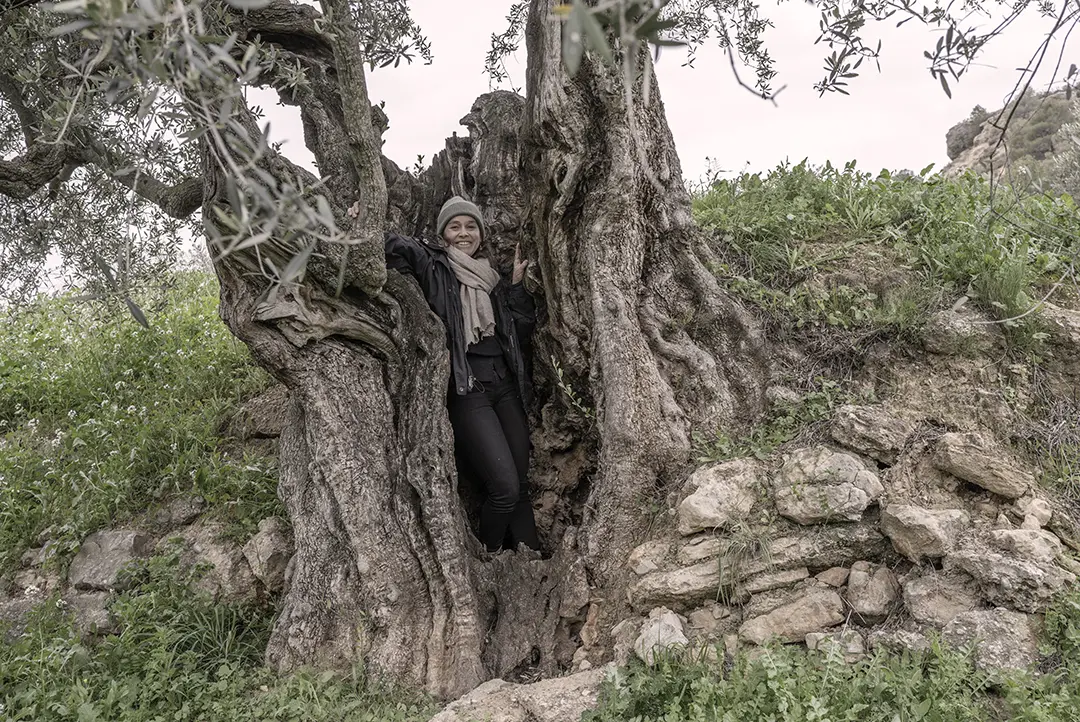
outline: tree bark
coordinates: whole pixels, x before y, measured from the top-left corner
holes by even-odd
[[[359,72],[343,73],[334,64],[358,62],[338,45],[332,54],[306,30],[303,43],[292,44],[281,27],[271,39],[304,64],[309,84],[282,91],[283,99],[301,106],[306,140],[324,174],[335,216],[354,229],[364,253],[350,259],[337,248],[317,248],[302,287],[269,288],[242,253],[218,260],[223,319],[263,366],[290,389],[290,422],[281,440],[280,491],[293,525],[297,549],[266,661],[281,671],[309,664],[339,666],[360,660],[385,677],[445,697],[457,696],[488,678],[556,673],[576,658],[603,659],[610,626],[628,612],[626,558],[647,528],[650,506],[687,467],[691,430],[731,425],[758,414],[767,370],[757,326],[707,271],[707,245],[690,217],[690,202],[656,88],[645,103],[637,86],[628,109],[620,72],[587,56],[574,79],[562,69],[559,25],[551,20],[553,0],[532,0],[528,30],[528,99],[500,92],[481,97],[463,119],[471,137],[453,139],[417,179],[372,152],[386,119],[365,111],[366,93],[354,94]],[[492,255],[505,265],[518,244],[539,263],[530,282],[541,288],[547,318],[537,342],[534,483],[545,555],[521,551],[488,556],[471,534],[454,462],[452,433],[444,410],[449,367],[443,330],[412,280],[373,267],[378,226],[429,234],[440,204],[452,194],[467,195],[483,207]],[[219,168],[209,148],[204,182],[204,219],[226,204]],[[261,163],[278,179],[306,174],[270,149]],[[344,292],[335,293],[340,264],[348,264]]]

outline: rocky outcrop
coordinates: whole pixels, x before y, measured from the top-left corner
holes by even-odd
[[[120,586],[120,572],[135,559],[148,556],[152,550],[153,538],[137,531],[127,530],[111,530],[94,533],[87,537],[80,546],[79,551],[69,567],[68,578],[69,583],[78,590],[95,591],[112,591]]]
[[[895,550],[912,561],[917,562],[924,558],[940,558],[953,548],[960,534],[971,522],[967,513],[959,509],[931,510],[912,505],[896,504],[885,508],[881,515],[881,529],[890,540]]]
[[[689,641],[684,633],[683,620],[671,610],[661,607],[652,610],[643,625],[633,647],[634,653],[648,665],[652,665],[658,657],[673,650],[685,648]]]
[[[1000,609],[963,612],[955,617],[943,630],[943,639],[958,647],[974,645],[976,667],[986,670],[998,670],[1021,669],[1031,666],[1037,660],[1038,642],[1033,620],[1026,615],[1006,609]]]
[[[494,722],[562,722],[579,719],[584,712],[596,705],[605,670],[600,668],[526,685],[516,684],[499,679],[487,682],[448,705],[428,722],[472,722],[479,720]]]
[[[761,645],[773,640],[784,642],[803,642],[808,634],[819,632],[842,623],[845,617],[843,601],[835,591],[814,588],[768,613],[746,621],[738,630],[740,640]]]
[[[291,529],[282,519],[271,517],[261,521],[258,526],[258,532],[244,545],[242,552],[254,576],[259,579],[270,593],[280,593],[284,590],[286,569],[294,551]]]
[[[876,474],[865,467],[856,457],[823,447],[796,450],[789,455],[774,481],[774,502],[778,512],[785,517],[803,525],[841,521],[859,521],[866,508],[881,496],[883,488]]]
[[[960,614],[975,610],[979,605],[979,598],[974,584],[968,575],[932,572],[914,575],[903,582],[903,600],[905,608],[916,622],[939,628],[944,627]]]
[[[834,441],[844,447],[887,464],[894,463],[914,430],[914,426],[909,422],[899,418],[877,407],[845,405],[838,410],[832,424],[831,435]]]
[[[693,491],[677,506],[679,534],[687,535],[703,530],[727,528],[736,522],[745,520],[755,502],[758,490],[762,485],[760,464],[751,459],[741,459],[704,467],[694,472],[686,486]]]
[[[1034,486],[1034,475],[1016,463],[1011,455],[1001,452],[1000,446],[992,443],[986,436],[975,433],[950,433],[942,436],[938,441],[933,461],[937,468],[965,481],[1008,499],[1017,499]]]

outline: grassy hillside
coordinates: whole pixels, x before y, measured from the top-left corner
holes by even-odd
[[[176,494],[200,494],[239,539],[249,535],[260,518],[280,513],[273,460],[228,454],[215,434],[236,403],[269,383],[217,318],[214,279],[192,273],[163,299],[146,299],[152,326],[144,330],[122,312],[61,299],[45,300],[10,317],[0,331],[0,579],[14,570],[23,551],[46,538],[55,542],[54,566],[61,569],[85,534],[144,514]],[[813,169],[801,164],[719,182],[695,197],[695,217],[715,238],[713,272],[765,322],[771,336],[807,346],[823,368],[849,363],[873,341],[916,348],[932,313],[965,299],[1004,323],[1014,360],[1038,365],[1044,336],[1032,303],[1045,296],[1074,305],[1069,287],[1055,285],[1080,251],[1077,209],[1069,198],[1036,197],[1004,204],[974,175],[954,180],[862,174],[853,167]],[[260,666],[274,607],[220,603],[192,589],[199,571],[184,568],[175,552],[145,562],[131,574],[131,588],[110,602],[121,633],[87,641],[74,630],[68,611],[53,598],[39,608],[25,633],[0,648],[0,718],[19,720],[421,720],[431,711],[426,702],[382,689],[357,669],[353,675],[306,674],[277,679]],[[733,665],[673,658],[651,671],[636,665],[613,677],[594,722],[647,721],[1074,719],[1080,706],[1080,596],[1061,600],[1047,617],[1045,673],[995,677],[973,672],[970,654],[941,648],[894,658],[878,656],[851,666],[836,658],[783,649]],[[703,459],[767,453],[847,400],[843,388],[827,380],[738,439],[703,438],[698,446]],[[1074,444],[1055,445],[1062,477],[1047,483],[1080,485],[1080,429]]]

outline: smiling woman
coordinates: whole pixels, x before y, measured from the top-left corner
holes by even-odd
[[[528,262],[515,258],[510,287],[485,257],[477,255],[484,237],[483,216],[476,205],[456,195],[442,206],[436,223],[441,243],[430,243],[389,233],[385,248],[388,266],[417,279],[431,308],[444,323],[451,354],[451,381],[447,400],[459,466],[482,486],[484,499],[479,518],[479,538],[489,553],[523,544],[532,549],[540,548],[527,481],[530,445],[529,432],[523,401],[528,395],[526,364],[535,318],[535,302],[521,283]]]

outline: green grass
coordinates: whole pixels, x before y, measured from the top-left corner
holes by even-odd
[[[1071,197],[1032,196],[1019,198],[971,174],[954,181],[928,175],[928,169],[918,176],[862,173],[855,166],[811,168],[804,162],[793,166],[785,164],[766,174],[743,174],[731,180],[718,180],[694,198],[694,217],[713,234],[722,263],[714,270],[736,294],[796,328],[809,327],[872,331],[884,336],[915,338],[931,313],[965,295],[1002,322],[1016,349],[1029,352],[1041,338],[1037,313],[1023,317],[1073,262],[1080,249],[1080,218]]]
[[[582,718],[587,722],[829,722],[980,722],[1000,720],[1031,722],[1064,722],[1080,718],[1080,591],[1062,599],[1047,613],[1044,634],[1045,674],[1029,671],[990,674],[974,670],[971,653],[935,644],[925,653],[878,654],[850,665],[832,653],[813,653],[794,647],[773,647],[755,660],[741,655],[729,669],[722,664],[672,655],[650,669],[637,662],[605,683],[599,707]]]
[[[0,647],[0,719],[39,722],[157,722],[200,722],[211,720],[226,722],[402,722],[426,720],[434,710],[429,700],[379,684],[358,668],[347,674],[305,671],[279,678],[261,664],[272,621],[270,610],[251,604],[219,604],[193,587],[200,571],[181,566],[176,550],[142,562],[130,575],[135,587],[111,600],[110,609],[119,624],[119,634],[86,640],[75,630],[71,616],[57,601],[46,602],[35,611],[26,632]]]
[[[61,298],[42,301],[15,314],[0,327],[0,489],[0,574],[12,568],[21,553],[43,534],[52,540],[62,562],[87,534],[138,514],[174,493],[202,494],[212,511],[240,535],[252,531],[260,519],[279,512],[274,464],[265,458],[228,458],[218,448],[217,430],[223,417],[242,399],[266,387],[269,378],[251,362],[247,349],[232,337],[217,316],[217,284],[209,275],[181,274],[179,283],[150,314],[150,329],[139,326],[127,313]]]

